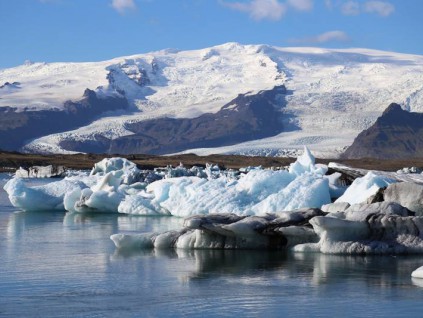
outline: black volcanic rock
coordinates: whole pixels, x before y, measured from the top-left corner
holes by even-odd
[[[104,112],[128,108],[128,103],[125,97],[115,97],[99,98],[93,90],[86,89],[82,99],[78,101],[65,101],[63,110],[53,109],[48,110],[19,112],[16,108],[8,107],[0,107],[0,148],[10,151],[18,150],[27,140],[47,135],[53,133],[62,132],[70,129],[74,129],[88,124]]]
[[[134,132],[134,135],[125,136],[112,140],[109,153],[130,154],[138,153],[163,154],[181,151],[192,148],[226,146],[245,141],[258,139],[275,135],[283,131],[282,116],[281,108],[285,105],[284,97],[286,90],[284,86],[279,86],[267,91],[262,91],[257,94],[241,94],[229,103],[225,105],[216,113],[207,113],[195,118],[160,118],[128,124],[124,127],[128,130]]]
[[[342,154],[341,158],[346,159],[372,158],[379,159],[399,159],[423,157],[423,114],[410,112],[403,110],[399,104],[392,103],[375,122],[372,126],[358,135],[351,146]]]

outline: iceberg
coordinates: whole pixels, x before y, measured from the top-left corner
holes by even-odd
[[[414,213],[403,207],[395,203],[389,202],[382,202],[373,204],[357,206],[352,206],[344,212],[339,212],[329,213],[326,217],[318,216],[310,220],[310,223],[320,239],[318,243],[306,244],[301,244],[294,247],[294,251],[300,252],[317,251],[328,254],[410,254],[423,253],[423,217],[419,217],[413,216]]]
[[[303,154],[286,170],[272,170],[259,167],[247,169],[242,173],[221,171],[216,165],[207,165],[205,169],[196,167],[189,170],[181,166],[174,168],[168,167],[165,173],[159,172],[154,175],[140,170],[135,163],[123,158],[106,158],[95,164],[89,176],[66,177],[62,181],[40,187],[28,187],[16,178],[5,186],[12,203],[17,207],[26,210],[46,210],[65,209],[71,212],[83,213],[88,212],[115,212],[137,215],[170,215],[186,217],[198,214],[203,215],[214,213],[233,213],[239,215],[262,215],[303,208],[319,208],[323,205],[330,203],[339,175],[324,176],[328,167],[315,164],[315,159],[306,147]]]
[[[5,185],[4,190],[8,193],[9,199],[13,206],[21,209],[25,211],[41,211],[60,210],[64,210],[64,198],[67,193],[87,186],[84,182],[72,179],[65,179],[43,185],[31,187],[27,186],[22,178],[11,178]]]
[[[152,183],[147,186],[145,191],[140,191],[134,194],[127,195],[120,203],[117,210],[121,213],[150,215],[151,214],[166,214],[183,217],[200,214],[223,213],[233,213],[239,215],[261,215],[302,208],[319,208],[324,204],[331,203],[330,182],[335,182],[337,178],[327,178],[323,175],[328,171],[324,166],[315,165],[315,160],[306,147],[304,154],[286,170],[249,169],[247,173],[242,175],[237,179],[223,175],[210,177],[206,179],[197,177],[184,177],[164,179]]]
[[[74,212],[117,212],[120,202],[124,199],[125,195],[144,187],[139,181],[141,177],[141,172],[134,163],[124,158],[105,158],[94,166],[90,174],[90,178],[96,181],[90,188],[77,188],[65,194],[64,199],[64,206],[67,211]]]
[[[416,278],[422,279],[423,277],[423,266],[422,266],[418,268],[412,272],[411,277]]]
[[[236,214],[226,213],[191,216],[185,219],[183,228],[179,231],[170,231],[163,233],[123,234],[124,233],[115,234],[110,237],[117,249],[175,248],[182,249],[285,249],[301,243],[318,242],[318,237],[310,227],[309,220],[314,217],[324,215],[320,209],[302,209],[263,216],[241,216]]]
[[[388,177],[384,176],[377,175],[373,172],[369,171],[365,176],[360,178],[356,178],[352,184],[348,188],[343,195],[338,198],[335,202],[345,202],[351,204],[365,203],[368,199],[376,194],[381,188],[385,188],[389,185],[397,181]]]
[[[25,169],[21,167],[17,169],[15,173],[16,177],[25,178],[43,178],[60,177],[64,177],[66,174],[66,168],[63,166],[57,166],[49,165],[47,166],[34,166],[30,167],[27,169]]]

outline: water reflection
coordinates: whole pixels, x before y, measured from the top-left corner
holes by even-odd
[[[409,286],[411,281],[411,272],[423,263],[422,257],[416,256],[401,257],[385,256],[362,256],[328,255],[317,253],[303,254],[286,251],[277,252],[273,251],[233,250],[216,250],[153,249],[147,250],[115,251],[110,260],[115,261],[121,259],[143,257],[176,259],[189,261],[192,266],[182,273],[181,280],[196,281],[194,280],[221,277],[238,277],[245,276],[258,278],[262,275],[266,278],[270,273],[274,280],[305,279],[313,286],[325,286],[333,284],[342,284],[349,280],[353,280],[357,284],[363,283],[368,286],[388,289]],[[414,284],[423,287],[423,280],[414,282]]]
[[[418,304],[423,296],[423,283],[410,277],[411,272],[423,264],[422,257],[358,256],[348,256],[292,253],[283,251],[231,250],[203,250],[161,249],[117,251],[108,236],[121,231],[160,232],[180,227],[183,220],[170,217],[131,217],[115,214],[76,214],[61,212],[18,212],[0,214],[0,252],[1,257],[0,286],[0,308],[24,317],[35,305],[54,316],[55,305],[68,309],[68,314],[78,312],[84,315],[104,312],[104,308],[109,308],[113,314],[124,313],[127,308],[136,309],[154,316],[165,316],[169,307],[175,315],[196,315],[199,311],[211,315],[218,313],[243,314],[246,310],[252,316],[265,315],[275,316],[304,313],[297,311],[307,307],[322,309],[329,315],[340,303],[344,306],[352,299],[362,305],[363,310],[370,308],[381,312],[389,313],[387,300],[405,299]]]

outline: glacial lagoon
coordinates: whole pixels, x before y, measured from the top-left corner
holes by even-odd
[[[109,238],[111,234],[139,232],[165,231],[182,227],[182,219],[175,217],[149,217],[114,214],[75,214],[63,212],[21,212],[12,207],[4,191],[0,189],[0,317],[168,317],[183,316],[302,317],[365,317],[408,316],[420,314],[423,309],[423,280],[410,278],[411,272],[423,264],[423,256],[350,256],[245,250],[139,250],[119,252]],[[0,183],[4,184],[5,175],[2,175]],[[42,183],[42,179],[29,182]]]

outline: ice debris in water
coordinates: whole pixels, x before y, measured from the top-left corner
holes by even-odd
[[[196,214],[223,213],[233,213],[241,215],[259,215],[307,207],[319,207],[330,202],[339,176],[324,176],[327,170],[326,166],[315,164],[315,159],[306,147],[303,154],[286,170],[268,170],[260,168],[248,169],[246,173],[240,174],[221,171],[216,165],[207,165],[206,169],[196,168],[186,169],[182,167],[167,169],[165,173],[159,172],[152,176],[150,171],[147,175],[132,162],[123,158],[112,158],[104,159],[95,165],[88,177],[67,177],[53,185],[49,184],[37,187],[27,187],[24,182],[13,179],[5,188],[13,204],[24,210],[46,210],[65,209],[72,212],[116,212],[143,215],[165,214],[184,217]]]

